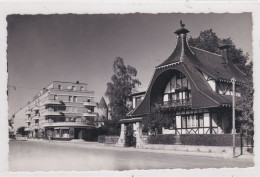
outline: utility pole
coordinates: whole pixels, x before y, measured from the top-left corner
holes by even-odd
[[[236,132],[235,125],[235,93],[236,95],[235,88],[235,83],[236,81],[234,77],[231,79],[233,92],[232,101],[232,125],[233,141],[233,158],[235,158],[235,136]]]

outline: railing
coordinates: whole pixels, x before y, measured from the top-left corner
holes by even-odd
[[[45,116],[57,116],[61,115],[61,113],[53,110],[47,110],[43,112],[42,115]]]
[[[97,115],[97,113],[93,112],[87,112],[83,113],[83,116],[86,117],[96,117]]]
[[[93,102],[83,102],[83,105],[86,106],[96,107],[97,105],[97,103]]]
[[[27,110],[25,113],[25,115],[31,115],[31,111]]]
[[[52,105],[63,104],[58,100],[50,99],[46,99],[43,104],[46,105],[50,104]]]
[[[94,127],[94,126],[93,124],[81,121],[79,122],[51,122],[53,123],[46,122],[41,125],[44,127],[49,127],[64,126],[89,126]]]
[[[164,102],[163,106],[164,104],[164,106],[175,107],[179,107],[190,106],[191,104],[191,100],[189,97],[188,99],[174,100],[172,100]]]

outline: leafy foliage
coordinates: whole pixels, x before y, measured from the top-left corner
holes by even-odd
[[[189,44],[192,46],[209,51],[215,53],[219,53],[219,49],[218,48],[220,43],[231,45],[228,56],[239,69],[246,74],[249,81],[249,83],[244,85],[243,84],[241,95],[242,93],[242,100],[236,104],[236,108],[241,111],[241,113],[237,118],[240,122],[241,123],[240,127],[244,133],[245,131],[248,136],[253,136],[254,132],[254,127],[253,104],[253,96],[254,92],[253,87],[253,83],[252,70],[253,66],[252,62],[249,62],[249,56],[247,52],[245,55],[242,49],[237,49],[231,38],[222,39],[217,36],[216,33],[214,33],[212,29],[200,32],[200,35],[196,38],[190,37],[189,40]]]
[[[132,91],[132,90],[136,85],[140,85],[141,84],[139,80],[135,78],[137,74],[137,69],[129,65],[125,66],[123,59],[119,57],[117,57],[114,62],[113,65],[113,69],[114,73],[111,78],[111,82],[107,82],[107,89],[105,95],[108,97],[109,101],[109,106],[111,110],[111,116],[112,120],[110,121],[105,122],[105,129],[107,129],[108,133],[109,134],[113,135],[118,134],[119,131],[120,133],[120,126],[118,123],[119,119],[125,118],[126,114],[130,111],[129,105],[127,104],[130,99],[130,95]]]
[[[118,120],[125,117],[129,110],[128,105],[127,107],[127,102],[130,98],[129,97],[133,88],[135,88],[136,85],[141,84],[139,80],[135,78],[137,74],[137,70],[133,67],[128,65],[129,66],[125,66],[123,59],[119,57],[117,57],[114,62],[113,65],[113,69],[114,73],[111,78],[111,82],[107,82],[107,89],[105,94],[109,99],[109,106],[111,110],[111,115],[112,119],[114,119]]]
[[[22,136],[27,135],[27,131],[26,133],[25,128],[23,125],[21,128],[20,126],[17,130],[17,133],[21,134]]]
[[[165,107],[161,105],[157,104],[151,108],[151,114],[145,116],[142,121],[143,127],[143,131],[151,132],[155,134],[161,134],[162,132],[162,127],[173,127],[174,125],[175,120],[174,119],[175,116],[174,115],[175,111],[170,107]]]

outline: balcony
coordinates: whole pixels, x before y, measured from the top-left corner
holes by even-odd
[[[39,108],[40,107],[36,106],[35,107],[34,106],[32,110],[35,111],[39,110]]]
[[[25,123],[30,123],[32,121],[28,119],[27,120],[26,118]]]
[[[84,106],[95,107],[97,106],[97,103],[93,102],[83,102],[83,104]]]
[[[186,107],[191,106],[191,99],[189,98],[187,99],[177,100],[173,100],[164,102],[163,106],[170,107]]]
[[[26,131],[31,131],[31,128],[27,127],[23,130]]]
[[[39,129],[40,128],[39,125],[34,125],[32,128],[32,129],[36,130],[34,129]]]
[[[46,110],[45,113],[44,111],[42,115],[45,116],[57,116],[62,115],[60,114],[62,113],[51,110]]]
[[[96,117],[97,115],[97,113],[93,112],[87,112],[82,114],[84,115],[82,116],[87,117]]]
[[[39,115],[35,115],[35,117],[34,115],[32,119],[35,120],[39,120],[40,116]]]
[[[58,105],[63,104],[58,100],[57,100],[47,99],[49,100],[45,100],[43,104],[46,105]]]
[[[25,113],[25,115],[31,115],[31,111],[27,110]]]
[[[55,122],[51,123],[48,122],[44,123],[41,125],[44,127],[74,127],[72,126],[79,127],[95,127],[95,126],[85,122]]]

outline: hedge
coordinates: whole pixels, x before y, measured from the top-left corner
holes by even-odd
[[[100,135],[102,136],[98,136],[98,143],[105,143],[105,137],[107,136],[103,135]]]
[[[179,135],[167,134],[163,134],[161,135],[150,135],[148,138],[148,143],[151,144],[169,144],[173,145],[174,144],[191,145],[211,146],[232,146],[233,144],[233,135],[231,134],[187,134]],[[242,145],[243,139],[238,135],[240,134],[236,134],[235,139],[236,145],[237,147]],[[244,145],[245,147],[245,143],[243,143]]]
[[[111,144],[116,144],[119,138],[119,136],[110,136],[100,135],[102,136],[98,136],[98,143]]]

